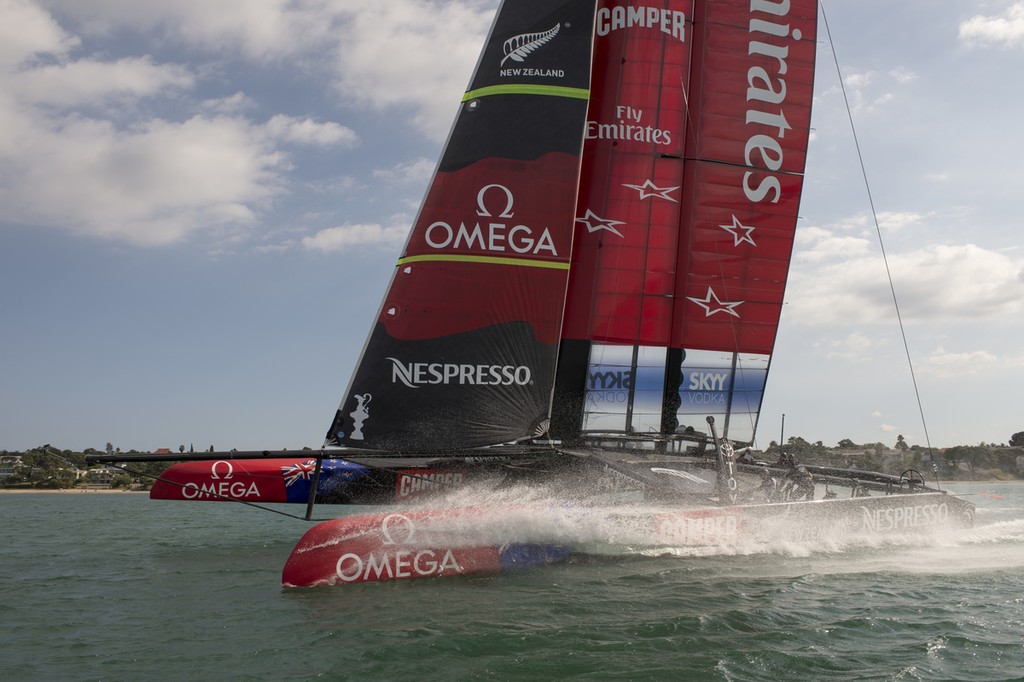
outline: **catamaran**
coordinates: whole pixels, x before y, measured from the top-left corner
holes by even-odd
[[[755,459],[750,455],[781,313],[803,182],[810,125],[818,10],[816,0],[503,0],[358,364],[319,451],[206,453],[167,468],[151,490],[156,499],[203,500],[389,505],[383,511],[318,523],[299,541],[283,571],[285,585],[318,585],[471,573],[555,561],[602,544],[713,548],[839,533],[875,535],[972,524],[974,505],[928,484],[915,470],[901,476]]]

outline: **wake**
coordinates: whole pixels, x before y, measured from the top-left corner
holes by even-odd
[[[455,543],[476,544],[548,544],[564,546],[574,553],[596,556],[701,558],[712,557],[777,557],[791,559],[810,559],[822,563],[815,570],[830,572],[890,571],[917,573],[955,573],[1024,568],[1024,510],[1001,507],[979,507],[976,526],[969,529],[939,527],[881,534],[854,532],[845,524],[815,519],[812,532],[803,538],[789,516],[778,524],[759,523],[756,534],[731,533],[728,528],[710,528],[704,542],[676,544],[667,541],[656,520],[671,508],[648,504],[609,504],[594,506],[571,502],[559,490],[528,487],[511,487],[501,491],[464,488],[409,509],[478,509],[478,517],[456,516],[436,529],[458,538]]]

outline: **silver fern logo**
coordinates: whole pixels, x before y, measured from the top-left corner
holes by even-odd
[[[557,23],[554,27],[544,32],[528,33],[515,36],[508,39],[504,42],[503,49],[505,56],[501,63],[503,67],[508,60],[521,63],[532,53],[553,40],[560,31],[561,25]]]

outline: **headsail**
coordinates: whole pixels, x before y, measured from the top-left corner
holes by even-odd
[[[603,431],[672,432],[691,426],[700,430],[706,415],[715,415],[733,440],[752,440],[780,314],[796,224],[809,129],[817,14],[817,0],[673,0],[646,3],[604,0],[598,4],[593,84],[556,407],[574,406],[570,413],[555,414],[556,435],[572,437],[573,427]]]
[[[595,0],[519,0],[502,3],[433,179],[351,383],[327,435],[327,444],[400,452],[478,447],[523,438],[544,427],[549,409],[569,264],[581,148],[588,100]]]

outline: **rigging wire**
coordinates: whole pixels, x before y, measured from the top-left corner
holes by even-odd
[[[927,451],[930,457],[934,457],[922,401],[897,294],[891,271],[864,161],[842,72],[833,40],[823,1],[819,3],[822,18],[839,81],[850,126],[867,197],[880,248],[904,348],[925,438]],[[936,482],[938,483],[937,468],[936,471]]]

